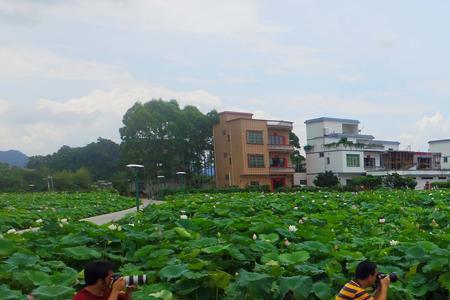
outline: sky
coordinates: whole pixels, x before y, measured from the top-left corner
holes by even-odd
[[[450,1],[442,0],[423,1],[303,0],[270,1],[232,0],[0,0],[0,150],[17,149],[30,156],[51,154],[64,145],[75,147],[85,145],[102,137],[120,143],[119,129],[125,112],[137,101],[145,102],[155,98],[176,99],[182,106],[195,104],[204,114],[213,109],[252,112],[256,118],[280,119],[294,122],[294,131],[300,138],[301,145],[306,145],[304,120],[320,117],[357,118],[361,123],[362,133],[374,135],[377,139],[401,141],[400,149],[427,151],[429,140],[450,138],[450,40],[448,30],[450,26]]]

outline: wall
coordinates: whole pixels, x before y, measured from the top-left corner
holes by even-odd
[[[450,170],[450,141],[445,141],[447,142],[440,142],[430,143],[429,146],[429,151],[432,152],[439,152],[442,154],[441,159],[441,169]],[[447,163],[444,163],[444,157],[447,157]]]

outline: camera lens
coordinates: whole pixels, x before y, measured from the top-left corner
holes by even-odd
[[[127,285],[141,285],[146,283],[147,281],[147,277],[144,273],[144,275],[138,275],[124,276],[125,280]]]
[[[396,273],[394,272],[390,274],[389,275],[390,281],[394,283],[395,282],[398,280],[398,277]]]

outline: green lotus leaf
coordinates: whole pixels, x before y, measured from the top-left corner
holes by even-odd
[[[165,278],[169,280],[174,278],[178,278],[182,276],[185,273],[189,271],[185,265],[169,265],[160,270],[159,275],[161,278]]]
[[[231,246],[231,244],[226,244],[228,245],[218,245],[207,247],[202,249],[202,251],[206,253],[211,254],[219,253],[225,250]]]
[[[1,238],[0,239],[0,258],[2,257],[6,257],[12,254],[16,249],[16,248],[13,242],[9,240]]]
[[[224,289],[228,286],[230,281],[232,278],[233,277],[229,274],[223,271],[218,270],[210,273],[210,276],[216,287],[218,287]]]
[[[285,253],[278,255],[278,259],[282,264],[289,265],[299,264],[304,262],[308,260],[310,256],[309,252],[305,251],[295,251],[297,252],[289,253]]]
[[[63,249],[63,253],[68,257],[78,260],[87,260],[95,258],[97,259],[101,257],[101,253],[95,249],[89,248],[85,246],[75,246],[77,247],[73,247],[65,248]]]
[[[261,239],[263,241],[271,243],[274,243],[279,240],[279,238],[278,234],[274,233],[270,233],[272,234],[261,234],[259,235],[259,239]]]
[[[13,255],[8,258],[5,262],[8,264],[15,266],[25,266],[34,265],[37,261],[38,263],[39,258],[33,255],[31,255],[23,253],[14,253]]]
[[[290,291],[292,291],[296,299],[307,299],[312,289],[312,281],[311,277],[307,276],[296,276],[292,277],[281,277],[279,283],[280,297],[284,298],[286,294]]]
[[[55,286],[41,286],[34,290],[33,290],[32,294],[40,299],[62,299],[71,298],[71,297],[75,291],[74,289],[66,286],[53,285]]]
[[[330,285],[326,283],[322,282],[317,282],[313,284],[312,289],[314,293],[319,299],[324,300],[328,300],[331,298],[332,294],[332,290]]]

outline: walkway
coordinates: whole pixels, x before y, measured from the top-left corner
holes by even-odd
[[[106,214],[100,215],[79,220],[82,221],[87,221],[93,223],[97,225],[102,225],[111,222],[116,221],[122,218],[128,214],[136,212],[136,208],[131,208],[125,210]],[[142,205],[140,205],[140,209],[142,209],[149,205],[157,204],[161,204],[163,202],[161,201],[145,199],[142,199]]]
[[[79,220],[81,221],[85,221],[90,222],[97,225],[102,225],[111,222],[116,221],[122,218],[128,214],[136,212],[136,207],[116,212],[100,215]],[[140,199],[142,200],[142,204],[140,205],[140,209],[142,209],[150,205],[160,204],[164,202],[163,201],[144,199]],[[20,234],[29,231],[35,231],[39,230],[40,227],[33,227],[35,228],[30,228],[18,231],[16,232]]]

